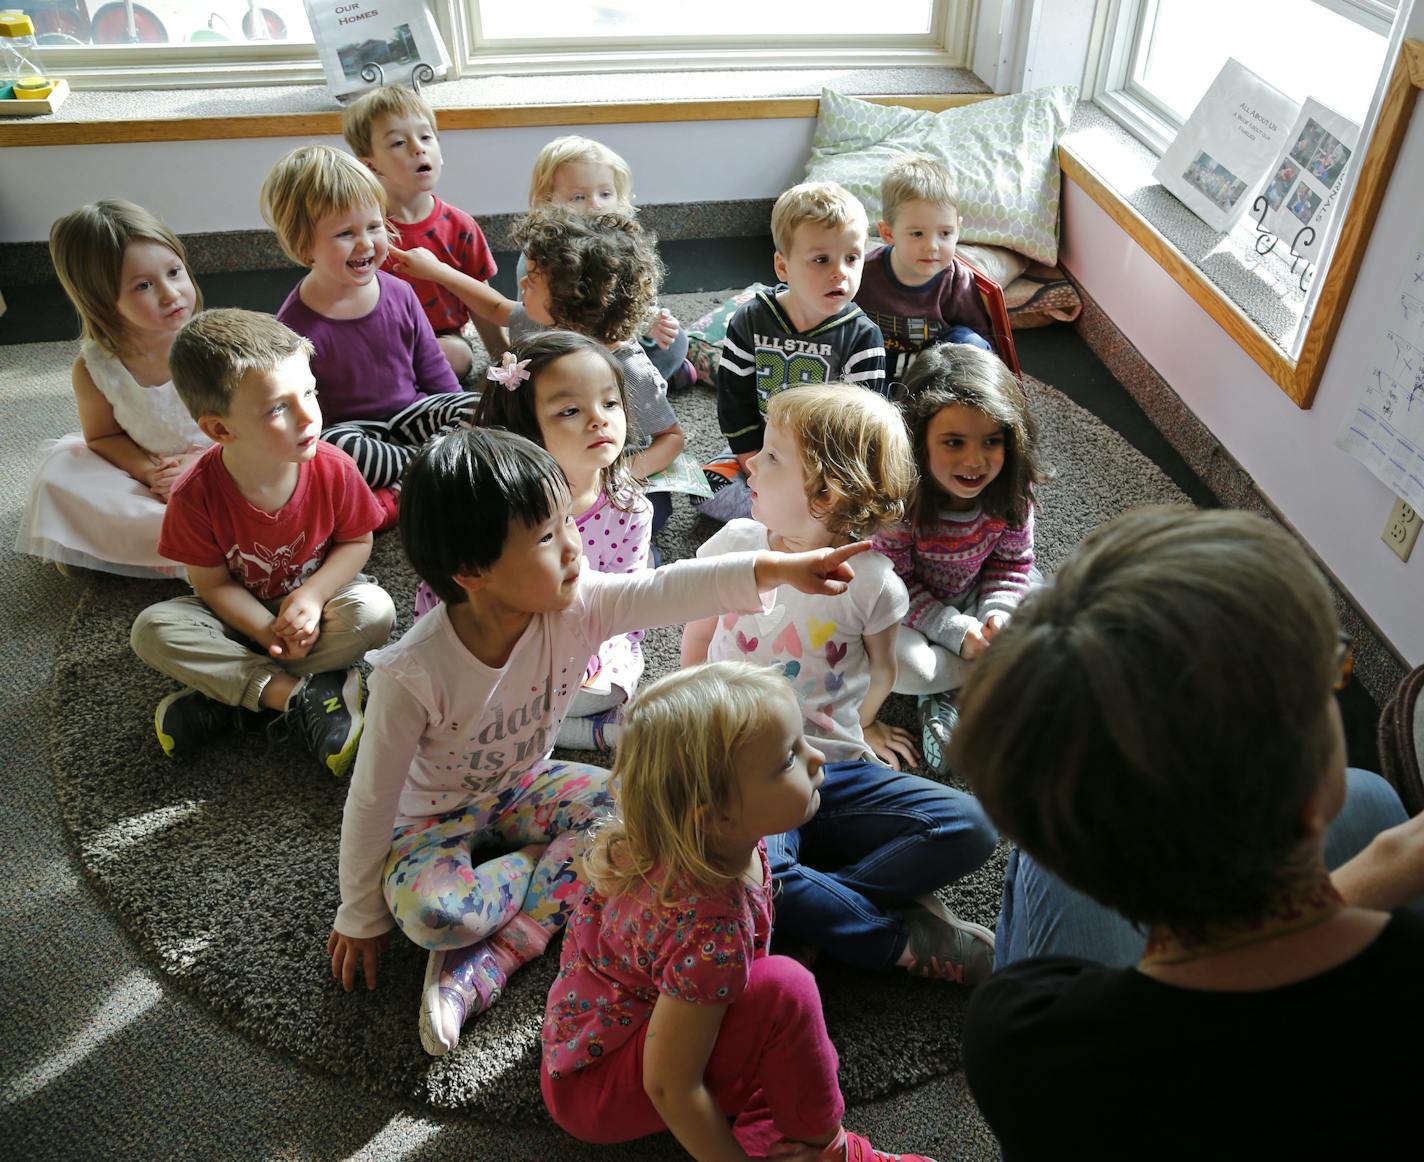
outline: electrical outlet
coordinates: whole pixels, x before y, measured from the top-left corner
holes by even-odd
[[[1419,536],[1421,525],[1421,516],[1402,499],[1396,498],[1381,538],[1402,561],[1407,561]]]

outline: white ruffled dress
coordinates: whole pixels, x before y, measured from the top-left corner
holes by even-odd
[[[146,487],[88,448],[81,434],[72,433],[45,444],[45,454],[36,471],[15,544],[16,551],[59,563],[136,577],[174,576],[182,568],[158,555],[157,544],[165,507]],[[152,387],[141,386],[117,357],[92,341],[85,341],[80,353],[97,388],[112,406],[116,421],[137,444],[160,457],[206,448],[211,443],[191,417],[171,382]]]

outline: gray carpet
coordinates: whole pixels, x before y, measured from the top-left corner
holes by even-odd
[[[381,988],[344,995],[325,976],[324,943],[336,905],[336,851],[344,786],[326,779],[292,747],[244,736],[185,767],[163,761],[152,735],[151,707],[172,685],[140,665],[127,648],[127,629],[139,607],[177,590],[171,586],[95,576],[83,582],[77,607],[57,646],[53,684],[52,761],[61,809],[83,867],[157,969],[219,1018],[285,1054],[390,1097],[478,1115],[483,1123],[543,1120],[536,1084],[538,1023],[554,964],[552,956],[520,974],[502,1004],[470,1026],[458,1052],[434,1062],[420,1050],[415,1021],[424,955],[400,938],[383,959]],[[819,972],[831,1032],[842,1054],[843,1084],[853,1107],[955,1070],[964,997],[952,987],[888,976],[869,976],[828,967]],[[1037,548],[1042,568],[1051,572],[1087,530],[1134,504],[1186,500],[1158,469],[1110,430],[1051,388],[1030,385],[1056,478],[1043,489]],[[946,894],[953,906],[972,918],[992,924],[1004,851]],[[674,399],[697,454],[711,454],[717,441],[711,391],[699,387]],[[394,536],[381,536],[370,567],[404,611],[410,609],[413,581]],[[659,542],[668,560],[688,555],[713,528],[680,503]],[[676,632],[648,634],[649,675],[676,665]],[[667,305],[689,320],[721,295],[669,296]],[[892,699],[888,717],[909,724],[910,699]]]

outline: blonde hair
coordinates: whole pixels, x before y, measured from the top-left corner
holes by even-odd
[[[548,142],[536,157],[531,178],[529,204],[532,209],[552,201],[555,176],[562,166],[572,163],[587,163],[607,166],[612,171],[615,194],[626,210],[631,213],[632,193],[632,174],[627,162],[618,154],[603,144],[583,136],[567,135]]]
[[[855,540],[901,522],[919,482],[913,449],[899,410],[889,400],[869,390],[842,382],[805,386],[776,394],[768,404],[767,423],[796,436],[811,513],[829,532]]]
[[[810,223],[829,228],[840,228],[859,225],[863,234],[868,231],[868,217],[860,201],[838,182],[803,182],[783,192],[774,203],[771,219],[771,231],[776,251],[784,257],[790,256],[796,229],[803,224]]]
[[[388,116],[423,117],[433,131],[437,130],[436,116],[427,101],[416,92],[399,85],[384,85],[362,95],[344,110],[342,116],[342,131],[348,146],[359,159],[373,157],[371,134],[376,121]]]
[[[80,320],[82,336],[116,355],[130,353],[125,323],[117,308],[125,250],[133,240],[147,240],[169,247],[191,276],[186,249],[180,239],[158,218],[138,205],[122,200],[100,200],[82,207],[54,221],[48,242],[55,271]],[[202,309],[202,294],[194,282],[195,312]]]
[[[951,208],[958,216],[959,208],[959,194],[954,180],[946,168],[932,158],[918,155],[909,157],[892,166],[884,175],[881,185],[881,218],[893,226],[896,214],[904,203],[917,200]]]
[[[323,144],[298,147],[278,161],[263,183],[260,194],[261,213],[276,234],[284,253],[299,265],[308,266],[316,223],[327,215],[373,204],[384,216],[387,204],[384,188],[373,173],[351,156]]]
[[[233,308],[207,310],[195,316],[181,329],[174,342],[169,360],[174,386],[195,421],[207,415],[228,415],[233,394],[250,371],[267,372],[299,351],[309,359],[315,354],[311,343],[269,314]]]
[[[628,892],[643,881],[661,887],[664,899],[689,886],[717,887],[734,882],[742,869],[719,866],[710,851],[708,825],[736,803],[738,751],[770,721],[777,699],[784,699],[800,715],[794,692],[779,670],[742,661],[721,661],[677,671],[645,687],[624,710],[622,730],[612,771],[616,800],[615,814],[596,827],[581,859],[584,879],[607,898]]]

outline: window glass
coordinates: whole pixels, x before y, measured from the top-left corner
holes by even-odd
[[[1340,14],[1351,10],[1346,4],[1335,11],[1311,0],[1162,0],[1146,7],[1142,41],[1139,45],[1135,83],[1182,122],[1188,117],[1226,60],[1231,56],[1299,103],[1311,96],[1358,124],[1363,122],[1383,66],[1387,40],[1375,27]]]
[[[563,0],[476,0],[481,42],[549,40],[636,40],[677,37],[749,37],[762,42],[759,47],[777,49],[776,38],[823,37],[841,35],[853,38],[922,35],[930,33],[935,0],[878,0],[872,7],[859,0],[720,0],[715,4],[674,3],[669,0],[602,0],[598,3],[580,3]]]
[[[138,45],[160,49],[164,46],[214,44],[249,44],[257,47],[274,42],[308,44],[314,42],[301,0],[59,0],[30,0],[18,3],[0,2],[0,8],[28,12],[34,24],[40,50],[93,45],[122,47]]]

